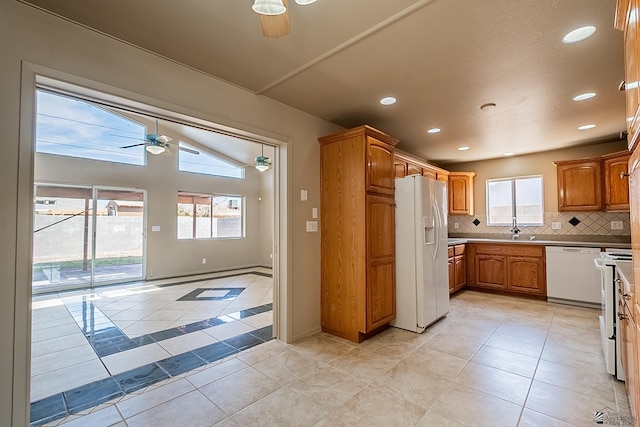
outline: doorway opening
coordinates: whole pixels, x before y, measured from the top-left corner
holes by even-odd
[[[276,240],[278,217],[278,146],[266,138],[238,134],[151,107],[123,108],[127,101],[112,102],[113,96],[83,95],[82,88],[58,90],[48,78],[46,87],[39,88],[40,94],[74,101],[86,113],[85,103],[100,111],[96,122],[86,115],[63,117],[65,111],[43,112],[36,107],[36,120],[65,122],[76,134],[51,133],[46,139],[36,132],[35,140],[32,275],[31,412],[33,421],[68,416],[118,396],[215,361],[267,341],[278,335],[278,270]],[[124,135],[143,142],[117,140],[123,131],[99,120],[104,111],[134,125],[136,136]],[[155,152],[146,148],[151,136],[176,141]],[[78,138],[77,125],[100,128],[99,136]],[[107,390],[92,401],[73,402],[73,396],[87,396],[83,390]],[[269,157],[269,170],[255,169],[254,158]]]

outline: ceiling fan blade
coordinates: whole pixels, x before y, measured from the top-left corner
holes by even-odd
[[[263,35],[268,38],[277,38],[288,35],[290,31],[289,13],[287,9],[283,14],[277,15],[260,15],[261,25]],[[283,0],[283,4],[287,7],[287,1]]]
[[[159,136],[155,138],[155,141],[162,143],[167,143],[173,140],[171,138],[164,135],[159,135]]]
[[[127,148],[131,148],[134,147],[147,145],[147,143],[138,143],[140,144],[136,144],[125,146],[119,147],[123,149]]]
[[[198,155],[201,153],[195,150],[184,147],[178,146],[177,148],[182,151],[188,152],[193,154]]]
[[[122,135],[114,134],[108,134],[111,136],[128,139],[131,139],[141,141],[146,141],[146,139],[138,137],[134,137]]]

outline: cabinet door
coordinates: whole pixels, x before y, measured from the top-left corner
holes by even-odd
[[[449,292],[450,294],[454,292],[455,290],[456,277],[455,276],[455,267],[454,258],[448,258],[448,272]]]
[[[402,161],[397,160],[394,162],[395,176],[397,178],[402,178],[406,176],[407,174],[407,163]]]
[[[460,256],[456,256],[454,261],[455,267],[455,285],[454,287],[456,291],[462,288],[466,285],[466,270],[467,266],[465,254]]]
[[[396,302],[395,281],[395,203],[393,198],[380,196],[368,195],[366,207],[367,234],[366,238],[367,250],[367,283],[365,292],[366,302],[366,330],[362,331],[366,333],[395,319]]]
[[[530,257],[524,257],[510,256],[508,259],[508,289],[511,291],[533,294],[545,294],[546,290],[544,285],[545,279],[544,263],[542,258]]]
[[[408,162],[407,165],[407,175],[422,175],[422,167],[416,164],[415,164]]]
[[[473,215],[473,208],[471,204],[473,199],[471,193],[473,190],[471,187],[471,179],[469,176],[461,175],[449,175],[448,184],[449,214],[456,215]]]
[[[475,258],[475,273],[476,279],[475,284],[476,286],[502,290],[506,289],[506,260],[504,256],[498,255],[489,255],[477,254]]]
[[[587,161],[583,162],[560,163],[557,167],[558,183],[558,199],[559,211],[598,211],[602,210],[603,203],[602,198],[602,167],[600,161]]]
[[[623,313],[624,318],[620,320],[622,333],[621,342],[621,356],[625,377],[625,384],[632,412],[637,417],[636,394],[638,385],[636,382],[636,355],[635,346],[636,342],[635,337],[635,333],[637,328],[634,320],[626,304],[621,304],[621,310],[618,312]]]
[[[638,83],[640,77],[638,59],[638,24],[638,0],[630,0],[627,12],[627,24],[624,32],[625,54],[625,87],[626,105],[627,127],[628,133],[627,137],[628,141],[628,146],[630,150],[634,147],[637,141],[639,120],[639,99],[640,89]]]
[[[430,169],[424,168],[422,170],[422,176],[436,180],[437,176],[437,175],[436,171]]]
[[[612,158],[604,160],[605,190],[605,210],[610,211],[629,211],[629,191],[628,168],[628,163],[630,155],[625,155],[620,157]]]
[[[366,180],[367,188],[367,192],[379,193],[393,196],[394,192],[394,185],[395,173],[393,147],[368,135],[367,137],[367,176]]]

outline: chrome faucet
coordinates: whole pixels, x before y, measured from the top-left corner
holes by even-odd
[[[512,239],[514,240],[518,238],[521,230],[518,228],[517,224],[517,220],[515,216],[512,219],[512,229],[510,230],[512,233]]]

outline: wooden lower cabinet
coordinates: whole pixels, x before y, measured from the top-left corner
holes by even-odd
[[[470,283],[473,286],[478,286],[487,288],[503,290],[507,288],[506,279],[506,257],[502,255],[475,254],[475,282]]]
[[[460,244],[458,245],[448,247],[448,261],[449,283],[449,293],[451,294],[465,287],[467,282],[467,267],[465,251],[465,244]]]
[[[454,287],[454,291],[457,291],[461,289],[466,286],[466,279],[467,275],[466,271],[467,267],[466,259],[466,255],[455,256],[454,261],[455,278]]]
[[[467,286],[475,288],[481,288],[520,294],[528,294],[542,297],[546,296],[546,276],[544,246],[540,245],[512,244],[475,243],[467,245],[468,276],[467,281]]]
[[[448,275],[449,289],[449,293],[451,294],[456,291],[455,290],[455,266],[454,257],[449,257],[448,260]]]
[[[522,257],[514,256],[509,258],[508,265],[508,273],[509,281],[507,289],[511,291],[538,294],[540,294],[541,286],[545,283],[545,278],[541,277],[545,274],[545,262],[544,258],[534,257]]]
[[[622,363],[625,374],[625,385],[632,413],[637,417],[637,389],[638,385],[637,380],[637,370],[638,366],[637,361],[636,343],[637,333],[636,335],[637,327],[634,318],[631,314],[631,311],[627,304],[621,299],[619,307],[620,319],[619,321],[621,333],[621,343],[620,341]]]

